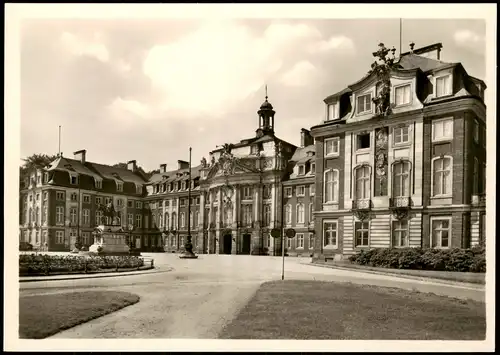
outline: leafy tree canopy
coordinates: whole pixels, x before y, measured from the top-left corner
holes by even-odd
[[[21,160],[24,162],[21,166],[20,169],[22,172],[45,167],[48,165],[57,158],[57,155],[50,155],[42,153],[38,154],[36,153],[23,159]]]

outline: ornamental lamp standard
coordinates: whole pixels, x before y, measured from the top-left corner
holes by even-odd
[[[190,146],[189,151],[189,162],[188,185],[188,234],[186,239],[185,247],[185,251],[178,257],[185,259],[195,259],[199,257],[193,253],[192,249],[193,249],[191,233],[191,217],[190,219],[191,213],[191,159],[191,155],[192,149]]]

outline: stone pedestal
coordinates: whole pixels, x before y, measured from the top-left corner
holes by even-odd
[[[89,252],[99,253],[107,255],[128,255],[130,250],[127,240],[128,232],[123,230],[122,226],[112,225],[101,225],[96,227],[94,231],[94,243],[89,248]]]

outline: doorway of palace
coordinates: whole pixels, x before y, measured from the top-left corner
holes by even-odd
[[[231,254],[232,248],[232,234],[225,234],[223,238],[223,254]]]
[[[242,254],[250,254],[251,250],[251,235],[249,234],[243,234],[242,239]]]

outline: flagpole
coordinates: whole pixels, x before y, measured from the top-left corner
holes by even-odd
[[[191,175],[191,155],[192,149],[190,146],[189,151],[189,161],[188,184],[188,231],[187,240],[185,244],[185,249],[184,253],[179,258],[188,259],[195,259],[199,257],[193,253],[192,249],[193,249],[191,233],[191,180],[192,182]],[[194,217],[193,220],[194,223]]]
[[[61,125],[59,125],[59,132],[58,143],[59,141],[58,146],[58,156],[60,156],[61,150]]]

